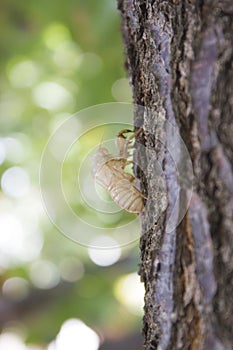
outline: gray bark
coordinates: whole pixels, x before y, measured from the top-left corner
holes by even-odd
[[[142,234],[140,246],[141,250],[140,276],[145,285],[145,312],[143,324],[144,348],[165,350],[170,349],[195,349],[214,350],[233,349],[233,168],[233,96],[233,0],[214,1],[204,0],[200,1],[186,0],[161,1],[157,0],[119,0],[118,4],[122,19],[122,29],[125,45],[126,63],[132,86],[134,103],[144,107],[135,109],[135,127],[144,127],[144,134],[137,140],[144,144],[146,148],[136,147],[135,159],[138,164],[144,164],[144,173],[137,167],[135,172],[140,181],[141,189],[149,198],[145,213],[141,215]],[[167,122],[177,128],[188,150],[192,163],[194,177],[191,200],[188,204],[190,189],[182,186],[174,162],[168,149],[172,139],[171,131],[167,126]],[[168,230],[168,222],[178,193],[180,213],[187,204],[188,210],[180,223],[178,222],[179,212],[177,215],[177,224],[172,230]],[[161,168],[162,175],[158,177],[157,165]],[[187,168],[186,178],[190,178],[191,174]]]

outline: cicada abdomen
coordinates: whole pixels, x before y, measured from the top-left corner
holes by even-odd
[[[132,213],[139,214],[144,208],[144,202],[145,198],[143,195],[130,180],[129,180],[125,178],[123,179],[118,181],[114,183],[114,184],[109,190],[109,192],[114,201],[122,208],[127,211]]]

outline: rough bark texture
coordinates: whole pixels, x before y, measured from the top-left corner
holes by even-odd
[[[148,195],[149,201],[146,212],[141,217],[142,230],[140,275],[145,284],[145,312],[143,329],[145,349],[161,349],[224,350],[233,349],[233,174],[232,166],[233,154],[233,5],[232,0],[215,1],[175,0],[171,1],[145,0],[119,0],[118,4],[122,19],[122,28],[126,50],[126,63],[132,84],[134,103],[145,107],[145,111],[135,108],[135,125],[144,127],[145,132],[140,141],[145,144],[146,149],[139,148],[135,153],[135,159],[141,164],[146,164],[144,174],[138,169],[136,174],[141,180],[141,188]],[[180,211],[186,197],[190,196],[189,190],[181,188],[175,165],[167,149],[171,136],[166,126],[167,121],[178,128],[191,157],[194,176],[191,202],[185,216],[176,228],[169,232],[166,228],[177,194],[184,197],[180,203]],[[163,180],[156,175],[155,162],[162,168]],[[165,183],[166,191],[161,190]],[[187,171],[187,177],[192,176]]]

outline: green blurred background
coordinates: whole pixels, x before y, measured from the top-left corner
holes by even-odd
[[[131,101],[131,93],[124,68],[124,57],[120,26],[120,18],[115,0],[70,0],[58,2],[30,0],[32,1],[1,0],[0,11],[0,54],[1,76],[0,87],[1,91],[0,104],[0,170],[1,181],[0,204],[0,274],[1,289],[0,312],[0,350],[19,350],[112,349],[140,349],[140,332],[142,313],[143,289],[136,272],[138,268],[139,256],[138,241],[119,250],[109,259],[104,259],[101,251],[92,251],[73,242],[59,233],[47,217],[41,202],[39,184],[39,171],[41,155],[50,135],[60,123],[79,110],[101,103]],[[126,220],[128,214],[122,214],[118,220]],[[69,181],[67,172],[65,180]]]

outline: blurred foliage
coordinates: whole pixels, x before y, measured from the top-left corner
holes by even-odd
[[[2,294],[0,306],[3,311],[0,317],[0,324],[2,329],[14,328],[23,329],[24,340],[46,347],[56,336],[63,322],[70,318],[78,318],[93,328],[101,335],[109,337],[120,335],[139,329],[141,314],[135,308],[135,313],[127,307],[127,300],[116,285],[121,277],[136,271],[138,262],[138,249],[136,243],[121,249],[121,259],[112,266],[102,267],[96,265],[90,258],[87,248],[82,247],[60,234],[47,218],[40,199],[38,175],[41,155],[51,132],[64,120],[77,111],[96,104],[113,101],[130,100],[131,93],[125,76],[123,50],[120,29],[120,20],[115,0],[70,0],[57,2],[53,1],[1,0],[0,23],[0,63],[1,69],[0,96],[0,162],[1,166],[0,221],[1,227],[0,250],[0,263]],[[71,162],[64,172],[64,181],[69,183],[69,178]],[[81,147],[89,148],[88,142],[84,138]],[[131,217],[124,214],[125,221]],[[78,157],[82,156],[80,149]]]

